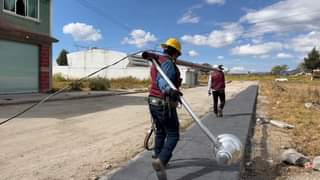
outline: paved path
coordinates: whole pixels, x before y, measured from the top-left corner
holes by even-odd
[[[211,144],[207,137],[203,133],[198,126],[193,125],[186,133],[182,134],[180,142],[176,148],[172,159],[167,170],[168,180],[230,180],[239,179],[242,162],[232,166],[224,167],[218,166],[213,157]],[[255,110],[255,105],[258,87],[256,86],[250,86],[250,87],[238,95],[233,99],[229,100],[226,105],[224,118],[220,119],[215,118],[213,114],[209,113],[203,120],[204,124],[216,135],[224,133],[230,133],[236,135],[245,145],[250,132],[250,128]],[[104,180],[155,180],[157,179],[151,165],[151,152],[144,151],[136,159],[131,161],[129,164],[113,174],[105,176],[100,179]]]

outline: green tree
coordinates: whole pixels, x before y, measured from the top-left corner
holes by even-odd
[[[202,65],[210,68],[213,67],[211,65],[207,63],[203,63]]]
[[[304,62],[303,62],[299,64],[298,63],[297,69],[303,72],[304,72],[308,71],[306,67],[305,66]]]
[[[282,73],[283,72],[288,70],[288,65],[276,65],[278,66],[274,66],[271,70],[272,75],[273,74],[277,74],[278,75]]]
[[[319,51],[316,50],[316,48],[314,48],[308,53],[308,57],[304,58],[303,66],[306,70],[311,71],[314,69],[316,69],[320,68],[320,56]]]
[[[69,52],[64,49],[60,52],[59,56],[56,61],[58,65],[63,66],[67,66],[68,64],[67,55]]]
[[[211,68],[213,67],[211,65],[207,63],[204,63],[202,64],[201,65],[210,69]],[[205,75],[206,74],[210,71],[207,69],[201,69],[201,73],[202,71]]]

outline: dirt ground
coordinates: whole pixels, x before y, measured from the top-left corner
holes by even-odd
[[[245,170],[243,174],[241,179],[246,180],[320,180],[320,172],[284,164],[280,160],[280,156],[282,152],[289,148],[293,148],[296,149],[295,145],[292,142],[290,135],[290,129],[284,129],[273,126],[272,125],[259,122],[257,122],[253,130],[253,136],[251,139],[251,148],[246,152],[246,156]],[[258,97],[257,112],[257,118],[268,118],[266,106],[269,102],[267,99],[267,97],[259,95]]]
[[[120,166],[143,150],[143,140],[147,130],[150,126],[150,119],[146,101],[146,93],[85,99],[49,102],[0,127],[0,169],[1,179],[39,179],[43,180],[62,179],[94,179],[106,172]],[[184,89],[183,92],[185,97],[197,115],[202,116],[206,114],[209,110],[210,100],[207,95],[207,88],[203,86],[198,88]],[[227,88],[227,99],[229,99],[256,82],[231,82]],[[0,106],[0,121],[2,121],[29,105],[12,105],[10,106]],[[188,124],[190,117],[184,109],[179,109],[179,116],[182,124]]]

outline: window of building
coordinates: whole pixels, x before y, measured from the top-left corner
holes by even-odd
[[[4,11],[9,11],[7,12],[13,13],[20,16],[29,17],[35,19],[39,19],[39,0],[4,0]]]
[[[39,13],[38,8],[38,0],[27,0],[28,4],[27,6],[28,8],[28,9],[27,13],[28,11],[28,16],[34,18],[38,19],[38,11]]]
[[[4,9],[12,12],[15,12],[15,0],[4,0]]]
[[[25,16],[26,6],[25,5],[25,1],[23,0],[17,0],[16,3],[16,13],[22,16]]]

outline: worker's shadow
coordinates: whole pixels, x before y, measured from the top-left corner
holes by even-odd
[[[228,171],[235,172],[239,170],[239,166],[238,164],[225,166],[218,165],[216,161],[212,159],[206,158],[191,158],[189,159],[175,159],[171,160],[169,165],[167,169],[170,171],[170,170],[177,169],[188,168],[188,173],[177,179],[178,180],[186,180],[195,179],[206,175],[214,172],[215,171]],[[196,167],[194,172],[187,167]],[[199,167],[203,167],[200,170]]]

